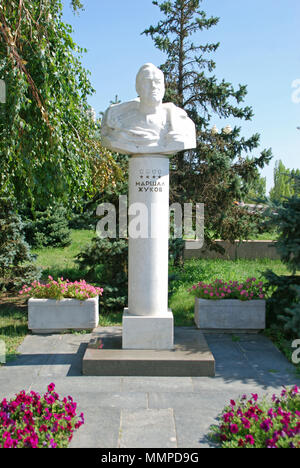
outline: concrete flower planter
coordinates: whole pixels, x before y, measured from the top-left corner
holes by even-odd
[[[205,299],[195,298],[195,302],[194,317],[197,328],[206,331],[234,332],[235,331],[239,332],[254,333],[265,328],[265,300],[259,300],[241,301],[236,299],[209,300]]]
[[[53,333],[71,329],[76,330],[89,330],[97,327],[99,321],[98,300],[98,296],[81,301],[76,299],[64,299],[60,300],[48,299],[38,299],[30,298],[28,302],[28,328],[34,333]]]

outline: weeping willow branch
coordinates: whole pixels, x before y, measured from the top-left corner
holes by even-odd
[[[3,40],[7,48],[7,52],[10,59],[13,65],[16,66],[19,71],[25,75],[27,81],[32,94],[35,101],[41,113],[43,119],[46,123],[52,132],[53,129],[50,124],[48,114],[45,108],[45,106],[39,93],[36,85],[26,67],[26,62],[20,55],[17,44],[18,44],[18,40],[19,30],[22,19],[22,10],[24,9],[23,0],[19,0],[19,8],[18,15],[19,13],[18,24],[14,34],[9,26],[8,26],[4,16],[4,13],[0,13],[0,32]]]

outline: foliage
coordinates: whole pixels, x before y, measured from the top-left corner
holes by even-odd
[[[173,263],[175,267],[183,267],[184,263],[184,257],[185,241],[181,238],[176,238],[170,237],[169,242],[169,258]]]
[[[266,286],[269,298],[267,304],[267,328],[278,326],[277,327],[282,330],[282,320],[285,315],[285,310],[297,303],[297,293],[294,287],[294,284],[300,286],[300,276],[294,276],[280,275],[276,274],[270,270],[267,270],[264,274],[267,281]],[[293,334],[286,326],[285,329],[285,335],[288,339],[292,339],[298,335],[296,329]]]
[[[95,228],[96,221],[96,217],[95,212],[96,214],[95,202],[92,200],[81,199],[80,208],[74,210],[72,213],[68,224],[70,229],[83,230],[91,229]]]
[[[222,448],[300,448],[300,388],[295,386],[291,388],[283,388],[280,396],[273,395],[271,403],[265,398],[259,403],[257,394],[251,394],[250,398],[245,395],[238,401],[231,400],[230,406],[225,407],[222,413],[220,425],[213,428],[213,433],[221,443]]]
[[[295,185],[293,180],[295,176],[300,176],[300,169],[295,170],[291,170],[285,167],[282,161],[276,161],[274,171],[274,185],[271,189],[269,195],[271,202],[283,202],[286,197],[292,197],[295,193]]]
[[[22,295],[27,295],[34,298],[54,299],[59,300],[65,298],[69,298],[83,300],[102,295],[103,290],[102,288],[87,284],[85,280],[70,282],[67,278],[65,281],[62,277],[55,280],[49,275],[48,279],[51,281],[46,284],[42,284],[36,280],[30,286],[24,285],[19,293]]]
[[[226,282],[222,279],[216,279],[211,283],[206,283],[202,281],[197,284],[194,284],[189,290],[193,296],[204,299],[216,300],[225,299],[238,299],[244,301],[255,299],[264,299],[265,297],[263,281],[259,281],[255,278],[247,278],[245,282],[231,281]]]
[[[99,125],[92,120],[87,99],[94,91],[89,80],[87,71],[82,67],[81,58],[84,51],[71,38],[72,28],[62,22],[62,0],[47,1],[49,0],[2,0],[0,6],[0,78],[5,80],[7,91],[6,105],[0,123],[1,186],[0,193],[15,197],[18,201],[29,200],[33,212],[37,209],[43,209],[56,201],[72,207],[78,204],[82,196],[87,193],[92,196],[95,192],[120,175],[118,168],[110,152],[102,148],[98,133]],[[79,0],[72,0],[74,10],[81,7]]]
[[[97,220],[96,212],[98,204],[105,203],[111,203],[115,206],[117,219],[119,215],[119,196],[128,194],[128,155],[120,155],[116,153],[112,153],[112,157],[122,176],[119,177],[114,180],[107,183],[105,187],[101,186],[98,187],[98,191],[92,199],[85,197],[82,198],[80,205],[73,210],[69,224],[70,227],[74,229],[95,229]]]
[[[265,214],[269,217],[268,223],[274,226],[276,226],[279,234],[276,246],[282,260],[293,274],[289,277],[285,276],[279,276],[268,270],[265,274],[268,281],[268,289],[272,291],[272,295],[267,304],[267,321],[274,326],[281,327],[284,322],[283,330],[288,340],[298,337],[300,332],[300,316],[299,297],[300,277],[296,274],[300,269],[300,176],[295,175],[291,178],[294,182],[295,192],[292,196],[288,197],[281,203],[269,201],[269,207]]]
[[[284,329],[289,332],[295,337],[300,337],[300,285],[291,285],[291,289],[295,292],[296,296],[295,300],[290,304],[290,306],[284,309],[285,314],[283,316],[279,316],[284,323]]]
[[[115,207],[117,228],[116,231],[116,238],[105,237],[107,238],[94,237],[90,243],[78,253],[76,263],[90,281],[103,285],[104,290],[104,294],[100,299],[100,304],[102,304],[106,312],[120,310],[127,304],[128,298],[128,240],[119,236],[120,196],[128,194],[128,156],[121,155],[113,153],[113,157],[123,173],[123,177],[114,184],[108,184],[105,189],[96,197],[92,201],[87,202],[85,211],[90,213],[90,217],[85,217],[80,214],[72,222],[73,226],[85,220],[94,227],[97,220],[96,215],[97,206],[102,203],[110,203]],[[126,219],[127,217],[127,208],[126,210]]]
[[[39,277],[40,273],[39,269],[33,264],[33,256],[31,255],[29,245],[24,241],[23,226],[20,216],[16,214],[14,206],[10,199],[0,198],[0,289],[10,289],[20,287],[25,281],[30,282]]]
[[[4,398],[0,404],[0,447],[5,448],[66,448],[72,439],[74,431],[78,429],[84,422],[84,416],[82,412],[78,417],[76,411],[77,404],[71,396],[66,397],[61,400],[59,396],[55,391],[55,385],[52,383],[47,386],[47,392],[42,396],[36,392],[32,391],[28,394],[23,390],[17,394],[14,398],[8,401]]]
[[[35,217],[29,216],[31,217],[23,218],[24,222],[25,220],[24,231],[26,241],[33,247],[38,248],[50,246],[55,247],[64,247],[71,244],[71,239],[68,220],[67,217],[67,210],[62,206],[55,207],[49,207],[45,210],[41,212],[35,212]]]
[[[249,182],[249,187],[247,195],[245,196],[243,200],[245,203],[249,203],[251,204],[255,203],[258,199],[261,199],[266,198],[266,177],[263,177],[258,173],[256,178],[253,181]]]
[[[81,252],[77,256],[77,263],[81,269],[86,270],[86,277],[88,280],[102,285],[105,292],[99,303],[103,305],[105,310],[117,310],[122,308],[127,304],[128,290],[128,244],[127,239],[116,239],[95,237],[89,245]]]
[[[296,193],[292,196],[286,199],[280,206],[276,206],[276,211],[272,216],[273,223],[276,224],[279,234],[278,240],[276,246],[283,262],[285,262],[293,274],[295,274],[297,270],[300,270],[300,176],[296,177],[295,178],[298,188]]]
[[[171,159],[171,175],[173,183],[171,187],[171,202],[202,202],[205,206],[205,244],[211,246],[216,238],[228,239],[232,241],[249,235],[249,221],[253,226],[254,217],[246,210],[233,204],[233,200],[242,200],[252,188],[248,185],[257,179],[258,169],[263,167],[272,157],[271,150],[263,150],[259,156],[253,156],[253,152],[259,145],[259,135],[255,134],[248,139],[240,136],[240,128],[235,127],[232,131],[226,127],[220,132],[210,129],[211,122],[215,117],[224,119],[235,118],[250,120],[254,114],[250,107],[240,107],[247,93],[246,86],[241,85],[236,89],[223,79],[220,83],[212,73],[216,65],[209,55],[218,49],[219,43],[198,45],[193,40],[193,36],[216,25],[220,19],[213,17],[207,17],[206,13],[199,8],[201,0],[173,0],[171,1],[153,1],[153,4],[159,7],[163,17],[156,26],[151,26],[143,32],[152,38],[156,47],[166,54],[167,59],[160,67],[165,74],[166,84],[165,100],[170,101],[184,109],[195,123],[197,132],[197,149],[179,153]],[[235,222],[240,219],[240,223]]]

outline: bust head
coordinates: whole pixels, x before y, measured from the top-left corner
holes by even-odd
[[[140,101],[143,107],[144,106],[152,108],[160,105],[164,96],[165,92],[164,76],[161,70],[157,68],[157,67],[150,63],[147,63],[141,67],[137,74],[136,79],[136,90],[140,98]]]
[[[151,63],[146,63],[139,70],[136,76],[136,91],[140,97],[130,101],[113,105],[108,108],[103,117],[101,133],[103,145],[122,154],[172,154],[196,147],[196,139],[195,126],[185,111],[170,103],[162,103],[165,92],[164,73]]]

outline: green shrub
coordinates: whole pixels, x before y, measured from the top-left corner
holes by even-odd
[[[19,289],[24,283],[33,281],[39,278],[40,274],[40,270],[34,265],[34,258],[30,253],[30,248],[24,237],[23,228],[23,224],[20,217],[15,211],[14,205],[11,200],[4,198],[0,198],[0,290],[6,290]]]
[[[278,275],[269,270],[265,274],[267,281],[267,286],[269,299],[267,301],[266,317],[267,323],[267,328],[277,326],[281,328],[285,315],[285,310],[297,302],[297,294],[294,288],[295,284],[300,286],[300,277],[296,276]],[[295,334],[288,333],[286,337],[293,338]]]
[[[38,248],[50,246],[53,247],[64,247],[71,244],[71,239],[67,216],[67,212],[65,208],[59,206],[50,208],[42,212],[35,212],[35,219],[25,218],[25,224],[24,231],[27,242],[33,247]]]
[[[293,285],[289,288],[296,293],[296,297],[292,303],[289,307],[285,308],[285,313],[283,316],[279,316],[284,323],[284,329],[289,332],[295,337],[300,337],[300,286]]]
[[[276,226],[279,234],[276,246],[282,260],[293,274],[290,276],[278,276],[269,270],[264,274],[268,281],[268,289],[272,291],[272,295],[267,304],[267,326],[280,327],[284,324],[284,332],[287,339],[292,339],[299,336],[300,332],[300,315],[299,296],[300,276],[296,274],[300,269],[300,178],[296,173],[290,177],[295,189],[295,193],[291,196],[286,198],[281,204],[269,202],[269,207],[266,214],[269,219],[268,224],[272,226]]]
[[[86,271],[85,278],[102,286],[104,290],[103,295],[100,299],[100,303],[104,308],[104,310],[119,310],[127,305],[128,295],[128,243],[126,239],[115,239],[95,237],[89,245],[81,252],[76,256],[76,262],[80,267]]]

